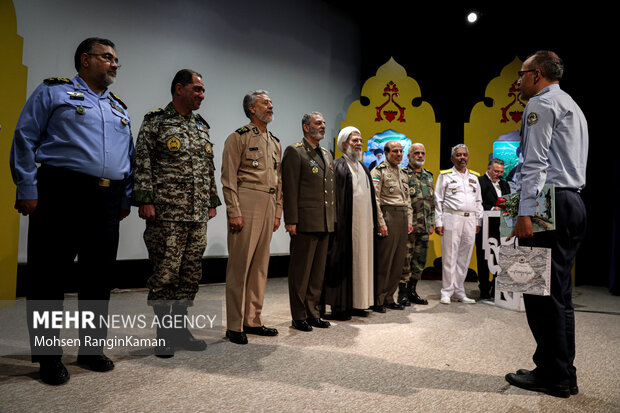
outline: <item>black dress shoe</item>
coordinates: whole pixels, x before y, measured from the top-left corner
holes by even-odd
[[[576,379],[571,379],[570,383],[569,384],[569,390],[571,395],[576,395],[580,392],[579,391]],[[520,369],[515,373],[518,375],[524,375],[531,374],[531,371],[526,369]]]
[[[382,313],[386,313],[386,311],[385,306],[381,305],[373,305],[375,306],[371,306],[370,309],[375,312]]]
[[[226,330],[226,336],[229,340],[230,342],[243,345],[248,343],[247,337],[245,333],[243,332],[238,332],[230,330]]]
[[[207,347],[207,343],[203,340],[195,338],[190,331],[186,328],[180,328],[174,330],[173,340],[173,346],[183,348],[190,351],[204,351]]]
[[[398,310],[404,310],[404,306],[398,303],[394,302],[395,303],[389,303],[385,305],[386,308]]]
[[[81,365],[93,371],[102,372],[108,371],[114,369],[114,365],[113,361],[106,356],[102,354],[98,355],[78,355],[77,360],[77,364]]]
[[[243,326],[243,331],[247,334],[252,334],[264,336],[274,336],[278,335],[278,333],[277,329],[273,328],[269,328],[263,325],[264,326],[257,327]]]
[[[351,311],[351,315],[359,317],[367,317],[369,316],[369,312],[363,309],[357,309],[353,308]]]
[[[550,384],[543,381],[530,372],[527,374],[520,374],[510,373],[505,376],[505,379],[512,385],[527,390],[541,392],[557,397],[566,398],[570,397],[569,385]]]
[[[303,331],[312,331],[312,326],[305,320],[292,320],[292,327],[298,330]]]
[[[62,362],[58,358],[53,360],[46,360],[40,362],[40,377],[43,382],[50,385],[60,385],[65,383],[69,380],[70,376],[68,372]]]
[[[305,321],[311,326],[319,328],[328,328],[331,324],[327,321],[323,320],[319,318],[309,318]]]

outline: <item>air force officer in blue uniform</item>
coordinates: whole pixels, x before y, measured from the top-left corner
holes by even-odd
[[[78,74],[73,79],[53,78],[45,80],[27,100],[17,123],[10,158],[12,175],[17,188],[15,208],[24,215],[29,216],[27,293],[31,339],[32,360],[40,363],[41,380],[49,384],[62,384],[70,378],[61,361],[62,350],[60,346],[36,347],[33,336],[58,337],[58,329],[34,329],[31,315],[34,310],[61,310],[65,285],[74,259],[78,257],[79,273],[76,277],[80,310],[94,311],[96,315],[106,316],[111,286],[111,267],[115,262],[119,236],[119,221],[128,214],[131,188],[133,147],[129,118],[125,104],[107,88],[115,79],[119,65],[113,43],[106,39],[88,38],[77,47],[74,61]],[[78,363],[94,371],[108,371],[115,366],[103,353],[102,346],[86,346],[85,337],[106,338],[106,329],[81,329]],[[53,300],[44,305],[42,300]]]
[[[575,327],[571,272],[577,251],[585,235],[586,225],[586,210],[579,193],[584,188],[589,139],[586,119],[580,108],[570,96],[560,88],[559,83],[563,73],[563,62],[554,52],[540,50],[525,60],[519,73],[519,84],[522,97],[529,100],[524,111],[521,132],[521,142],[523,161],[521,171],[521,194],[518,219],[514,228],[514,235],[520,239],[533,237],[533,245],[552,249],[550,296],[523,295],[528,323],[536,342],[536,349],[532,358],[537,368],[531,371],[523,369],[506,375],[506,380],[513,385],[530,390],[542,392],[561,397],[567,397],[578,393],[576,369],[573,364],[575,356]],[[536,207],[536,195],[546,183],[555,185],[555,200],[556,230],[533,233],[532,220]]]

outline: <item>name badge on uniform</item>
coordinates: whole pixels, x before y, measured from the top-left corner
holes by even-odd
[[[70,99],[73,100],[84,100],[84,96],[83,93],[79,92],[77,92],[67,91],[67,95],[68,94]]]
[[[178,138],[174,137],[171,137],[167,142],[167,146],[170,151],[177,151],[180,149],[181,145],[181,143]]]

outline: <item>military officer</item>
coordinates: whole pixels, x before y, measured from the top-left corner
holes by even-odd
[[[401,310],[405,308],[400,304],[395,302],[393,296],[398,286],[406,253],[407,234],[412,233],[412,207],[410,201],[408,182],[408,177],[399,165],[402,160],[403,153],[401,144],[396,141],[388,141],[384,147],[386,160],[371,171],[372,178],[376,196],[379,237],[377,244],[378,256],[375,295],[375,302],[372,309],[377,312],[385,312],[385,308],[397,309]]]
[[[278,334],[277,329],[264,326],[261,314],[266,284],[272,234],[279,227],[282,210],[281,147],[279,140],[266,128],[273,119],[273,106],[267,91],[257,90],[246,94],[243,101],[244,112],[251,122],[229,135],[225,143],[222,160],[222,188],[227,209],[229,230],[228,235],[228,250],[229,254],[226,272],[226,288],[227,336],[232,343],[247,344],[246,333],[267,336],[274,336]]]
[[[171,86],[172,101],[163,109],[158,109],[147,113],[141,126],[136,146],[136,169],[133,198],[133,203],[139,206],[139,216],[147,221],[144,238],[153,268],[153,273],[146,283],[149,289],[148,301],[161,321],[166,315],[184,316],[194,300],[202,274],[202,258],[207,242],[207,221],[216,216],[216,207],[221,205],[215,184],[213,145],[210,140],[208,123],[198,114],[193,112],[199,108],[204,98],[204,83],[200,74],[192,70],[182,69],[173,78]],[[158,329],[157,337],[166,344],[155,348],[156,355],[163,357],[173,357],[175,346],[197,351],[204,350],[207,344],[202,340],[195,339],[187,328],[166,328],[162,325]]]
[[[324,137],[326,125],[323,116],[317,112],[304,114],[302,120],[303,140],[288,147],[284,154],[282,162],[283,188],[283,205],[285,228],[291,237],[290,248],[290,262],[288,274],[290,306],[292,317],[292,327],[302,331],[311,331],[312,327],[325,328],[329,327],[331,323],[320,318],[320,302],[326,262],[329,234],[334,231],[335,212],[334,197],[334,173],[332,167],[333,158],[328,151],[320,146],[320,142]]]
[[[585,186],[589,141],[588,124],[583,112],[571,96],[561,89],[560,84],[564,69],[563,60],[553,51],[540,50],[531,55],[522,63],[518,83],[523,98],[529,99],[523,114],[521,130],[521,146],[523,150],[521,193],[518,216],[513,235],[521,238],[532,238],[532,245],[551,249],[551,279],[550,296],[523,295],[527,320],[536,343],[536,348],[532,358],[536,366],[532,371],[520,369],[515,373],[506,374],[506,379],[510,384],[529,390],[547,393],[559,397],[569,397],[578,393],[577,370],[574,364],[576,350],[575,339],[575,317],[572,299],[572,271],[578,249],[585,237],[587,225],[587,211],[579,193]],[[537,196],[544,184],[553,184],[555,188],[556,230],[533,232],[532,219],[536,212]]]
[[[129,214],[132,174],[133,143],[126,105],[108,89],[115,79],[119,66],[114,43],[107,39],[93,37],[82,41],[76,49],[74,61],[78,74],[73,78],[50,78],[39,85],[26,102],[18,121],[11,150],[10,163],[13,178],[17,188],[15,208],[21,213],[29,216],[27,304],[33,362],[40,362],[40,376],[43,382],[55,385],[65,383],[70,377],[61,361],[62,351],[61,346],[38,346],[32,342],[36,335],[56,340],[61,332],[57,329],[34,329],[32,317],[35,311],[62,311],[67,276],[77,254],[79,267],[78,288],[79,310],[95,312],[96,318],[107,317],[110,289],[114,287],[111,276],[116,258],[119,236],[119,221]],[[93,371],[106,371],[114,368],[113,362],[103,354],[103,348],[83,346],[79,350],[77,362]],[[86,335],[104,340],[108,332],[104,327],[95,329],[80,329],[81,344]]]
[[[425,305],[429,302],[420,297],[416,290],[417,283],[420,279],[426,264],[429,236],[434,232],[435,224],[435,211],[434,182],[432,173],[423,168],[426,153],[424,145],[420,143],[415,143],[410,146],[408,155],[409,163],[403,170],[408,177],[409,192],[413,213],[413,232],[408,235],[407,248],[407,254],[399,285],[398,302],[408,307],[411,303]]]
[[[480,231],[483,210],[480,187],[478,179],[479,173],[467,169],[469,158],[468,148],[463,144],[458,144],[452,148],[452,160],[454,167],[440,172],[435,189],[436,231],[442,238],[441,242],[442,260],[442,277],[441,304],[450,304],[452,296],[463,303],[474,304],[475,300],[468,298],[465,293],[464,284],[473,249],[476,233]]]

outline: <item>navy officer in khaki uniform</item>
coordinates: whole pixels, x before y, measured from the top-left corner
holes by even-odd
[[[320,301],[325,269],[329,237],[329,233],[334,232],[335,211],[333,159],[330,153],[319,145],[325,134],[325,122],[323,117],[318,111],[303,115],[302,126],[304,137],[302,141],[288,147],[284,154],[282,163],[283,189],[283,205],[285,228],[291,237],[290,250],[290,262],[288,275],[290,303],[293,327],[302,331],[311,331],[312,327],[325,328],[329,327],[330,323],[320,318]]]

